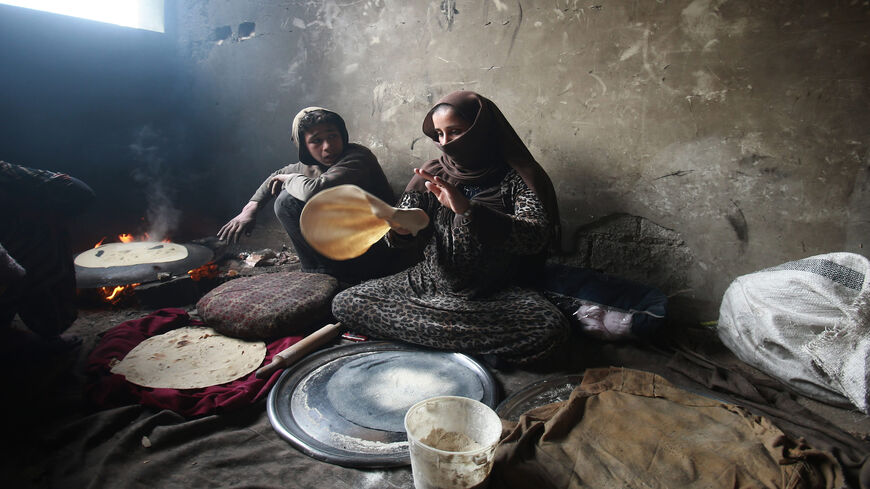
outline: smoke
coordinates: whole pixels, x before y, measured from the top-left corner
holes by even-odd
[[[169,174],[165,161],[164,152],[161,148],[166,146],[164,137],[149,125],[145,125],[137,131],[133,143],[129,145],[130,151],[141,166],[133,170],[132,175],[135,181],[144,187],[147,206],[145,216],[148,238],[152,241],[160,241],[170,236],[179,224],[181,212],[173,203],[173,187],[164,180]]]

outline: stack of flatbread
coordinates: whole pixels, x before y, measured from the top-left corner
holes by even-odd
[[[202,388],[227,383],[247,375],[262,364],[266,354],[266,345],[262,342],[250,342],[224,336],[207,327],[184,327],[146,339],[132,350],[118,363],[111,368],[111,373],[124,375],[127,381],[144,387],[184,389]]]

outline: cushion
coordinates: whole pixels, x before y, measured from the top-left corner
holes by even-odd
[[[197,303],[198,314],[207,324],[223,335],[244,339],[267,339],[307,333],[329,316],[332,299],[337,292],[338,284],[336,279],[328,275],[294,271],[273,273],[235,279],[221,285],[204,295]]]

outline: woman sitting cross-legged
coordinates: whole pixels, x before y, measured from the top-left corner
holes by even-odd
[[[399,207],[424,209],[431,221],[416,237],[394,225],[387,237],[391,246],[411,246],[422,239],[423,261],[399,273],[362,283],[339,294],[333,301],[333,314],[349,329],[378,338],[394,339],[437,349],[489,356],[514,364],[534,363],[551,355],[568,338],[568,319],[538,292],[523,285],[523,276],[535,272],[543,263],[547,249],[557,239],[559,219],[553,184],[493,102],[473,92],[455,92],[442,99],[424,118],[423,131],[444,154],[417,169],[400,200]]]

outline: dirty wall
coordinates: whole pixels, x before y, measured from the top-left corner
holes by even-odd
[[[2,51],[0,158],[27,165],[71,172],[97,189],[98,206],[78,223],[73,236],[86,245],[107,234],[130,231],[167,212],[179,240],[210,234],[239,210],[265,175],[296,157],[288,136],[291,117],[301,108],[313,104],[334,108],[346,117],[353,139],[373,148],[397,192],[403,188],[414,168],[437,152],[419,131],[423,115],[437,98],[458,88],[478,91],[496,102],[556,184],[565,232],[561,261],[596,268],[657,286],[675,298],[706,306],[698,317],[712,319],[724,289],[736,275],[814,254],[842,250],[864,253],[870,231],[870,111],[870,1],[854,0],[813,2],[761,0],[655,0],[586,2],[558,0],[377,0],[240,2],[227,0],[167,0],[167,33],[151,33],[0,6]],[[244,246],[279,246],[287,240],[274,218],[263,212],[257,232]]]
[[[229,153],[215,156],[216,163],[230,169],[242,164],[250,170],[235,191],[232,210],[241,205],[267,171],[292,158],[295,150],[286,138],[290,118],[299,108],[315,104],[334,108],[347,117],[352,138],[369,146],[378,155],[394,187],[400,191],[416,166],[437,153],[420,132],[421,118],[435,100],[455,89],[474,90],[494,99],[556,184],[565,232],[563,261],[592,266],[662,287],[665,292],[716,306],[727,284],[739,274],[818,253],[843,250],[863,253],[868,234],[868,140],[870,89],[870,7],[866,1],[681,0],[613,1],[536,0],[374,1],[272,2],[267,6],[224,1],[186,2],[179,6],[180,46],[188,48],[204,106],[220,118],[238,121],[225,136],[233,140]]]

